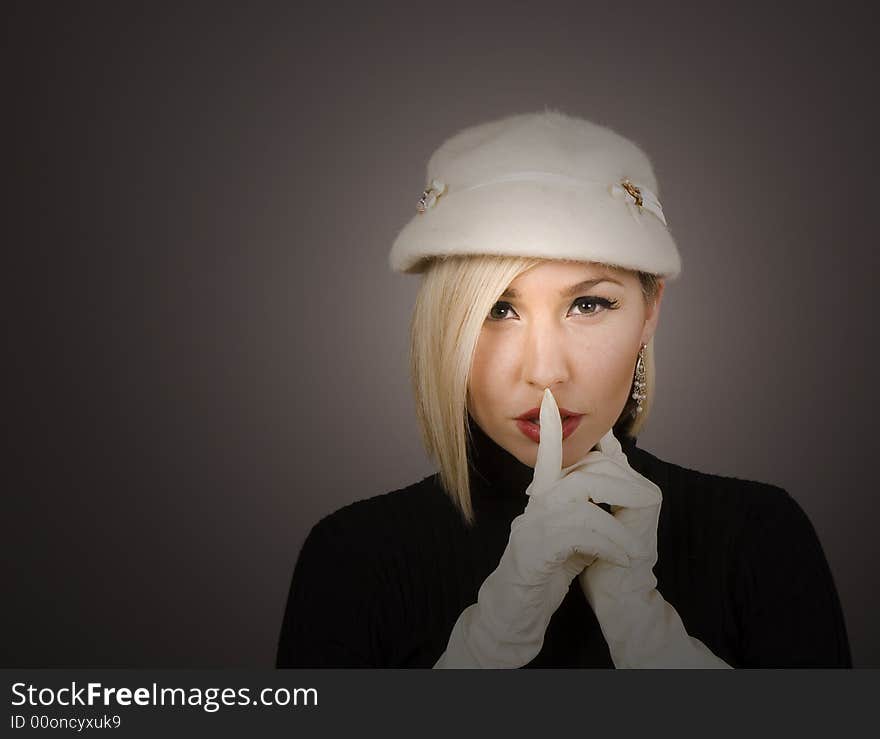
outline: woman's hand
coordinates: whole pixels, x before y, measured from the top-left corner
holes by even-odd
[[[580,585],[598,620],[616,668],[726,668],[731,667],[711,652],[701,641],[688,635],[678,613],[659,593],[653,570],[658,558],[657,545],[657,531],[663,494],[658,486],[631,468],[619,442],[610,430],[598,443],[598,451],[593,451],[582,461],[589,468],[602,471],[602,478],[591,479],[591,496],[595,501],[594,492],[609,486],[630,485],[648,493],[648,505],[628,504],[613,510],[614,518],[645,545],[645,554],[633,558],[628,568],[610,566],[601,560],[593,563],[579,575]]]
[[[575,576],[588,564],[598,558],[612,568],[625,569],[630,557],[644,553],[638,540],[610,514],[588,501],[589,480],[583,467],[563,471],[561,467],[562,428],[558,408],[550,391],[546,389],[540,410],[541,434],[533,480],[527,491],[530,499],[525,511],[512,522],[509,540],[498,566],[486,579],[479,590],[477,602],[464,610],[454,626],[447,648],[434,668],[475,667],[513,668],[528,664],[540,651],[550,619],[566,595]],[[614,479],[615,499],[641,505],[648,504],[644,492],[630,486],[620,486]]]

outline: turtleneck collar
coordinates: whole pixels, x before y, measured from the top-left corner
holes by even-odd
[[[472,500],[476,503],[486,500],[506,499],[523,506],[527,503],[526,489],[533,478],[534,469],[523,463],[489,437],[468,412],[468,420],[472,441],[468,449]],[[636,439],[631,437],[622,437],[620,441],[623,452],[631,459],[631,453],[636,445]]]

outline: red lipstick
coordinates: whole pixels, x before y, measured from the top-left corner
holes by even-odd
[[[534,420],[538,420],[540,416],[540,407],[534,407],[516,417],[517,419]],[[584,415],[573,411],[571,411],[562,407],[559,407],[559,412],[563,420],[569,416],[577,416]]]
[[[519,416],[515,420],[518,427],[523,434],[536,443],[540,443],[540,421],[539,423],[540,412],[540,408],[533,408]],[[569,437],[578,427],[583,415],[560,407],[559,410],[562,421],[562,437],[563,441]]]

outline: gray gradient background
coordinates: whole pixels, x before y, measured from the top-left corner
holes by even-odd
[[[840,591],[856,666],[880,666],[876,446],[871,430],[877,366],[873,289],[876,254],[876,64],[869,15],[837,5],[834,12],[791,8],[683,10],[671,3],[414,3],[350,6],[261,5],[247,9],[58,2],[6,5],[8,168],[15,189],[6,223],[8,477],[4,500],[4,666],[271,666],[294,562],[309,527],[340,505],[409,484],[433,472],[419,444],[407,373],[407,326],[419,279],[391,274],[386,255],[396,232],[413,215],[429,154],[451,132],[485,119],[551,106],[604,123],[641,143],[654,161],[665,211],[682,253],[684,273],[667,291],[657,341],[659,397],[639,445],[664,459],[708,472],[766,481],[785,487],[804,507],[817,529]]]

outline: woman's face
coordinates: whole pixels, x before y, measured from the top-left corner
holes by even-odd
[[[544,389],[550,388],[560,408],[583,414],[576,429],[563,442],[563,467],[570,466],[586,455],[616,422],[632,390],[635,366],[640,345],[650,340],[656,328],[664,285],[661,279],[655,305],[646,307],[638,275],[589,263],[546,261],[515,278],[491,309],[480,333],[468,385],[468,410],[485,433],[524,464],[535,467],[538,443],[521,430],[516,419],[531,408],[540,408]]]

